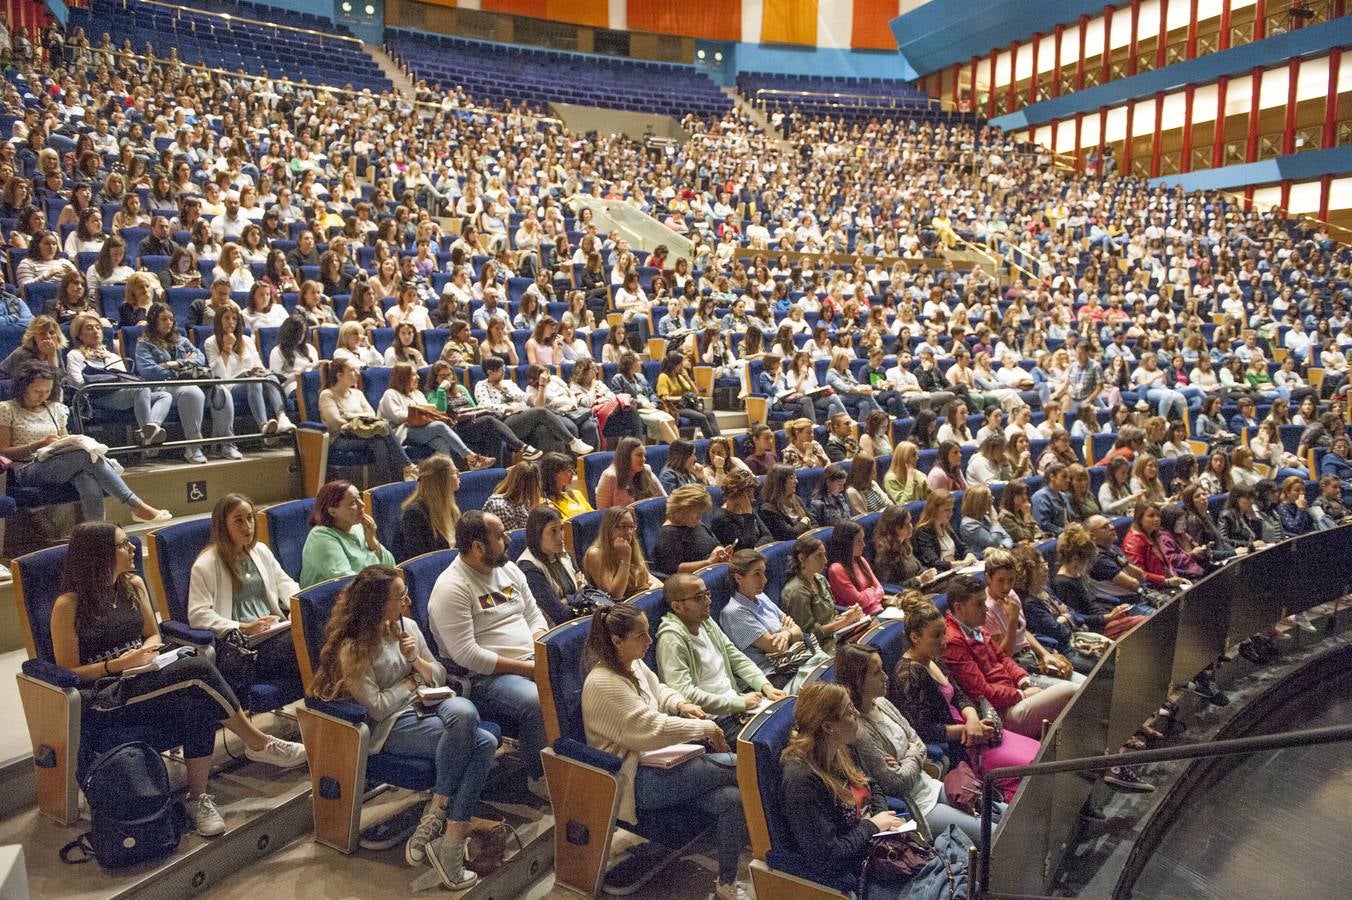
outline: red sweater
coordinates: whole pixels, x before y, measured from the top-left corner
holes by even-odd
[[[833,563],[828,567],[827,576],[836,605],[846,607],[857,604],[865,614],[872,616],[881,611],[884,591],[866,559],[860,557],[855,560],[855,572],[866,585],[862,588],[856,588],[844,566],[838,563]]]
[[[943,662],[961,690],[973,698],[986,698],[1000,712],[1021,701],[1018,686],[1029,674],[1003,652],[983,627],[981,631],[984,641],[973,641],[950,612],[946,616],[947,640]]]
[[[1173,574],[1167,562],[1162,554],[1143,532],[1133,526],[1127,532],[1123,539],[1122,548],[1129,561],[1144,572],[1148,583],[1154,585],[1164,585],[1168,577]]]

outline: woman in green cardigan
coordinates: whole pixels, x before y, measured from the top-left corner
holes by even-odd
[[[311,529],[304,544],[299,582],[302,589],[336,577],[354,575],[370,565],[395,566],[394,555],[377,541],[375,521],[366,513],[359,490],[347,480],[336,480],[324,484],[317,493],[310,518]]]

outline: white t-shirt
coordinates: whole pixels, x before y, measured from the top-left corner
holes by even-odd
[[[69,419],[69,410],[64,404],[57,402],[49,402],[33,410],[26,409],[15,400],[0,402],[0,425],[7,426],[11,429],[11,441],[14,446],[29,444],[50,436],[59,434],[61,425]]]
[[[690,637],[698,657],[700,665],[699,687],[705,691],[718,696],[725,696],[736,692],[731,683],[726,668],[726,661],[721,652],[710,643],[702,629]]]

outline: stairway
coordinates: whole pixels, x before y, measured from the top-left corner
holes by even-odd
[[[789,142],[778,139],[778,135],[773,133],[770,122],[769,117],[739,94],[735,85],[731,86],[723,86],[719,89],[731,99],[737,108],[754,122],[768,135],[774,135],[778,143],[787,149]]]
[[[382,46],[368,43],[363,45],[366,51],[378,65],[387,78],[392,82],[395,92],[402,95],[412,101],[416,94],[416,83],[405,72],[401,65],[389,55]]]

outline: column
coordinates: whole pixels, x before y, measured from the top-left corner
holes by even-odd
[[[1223,0],[1220,19],[1218,46],[1218,50],[1230,49],[1231,0]]]
[[[1039,48],[1042,35],[1035,32],[1032,37],[1031,62],[1031,74],[1027,97],[1027,104],[1032,105],[1038,101],[1037,91],[1039,80]]]
[[[1105,8],[1103,19],[1103,49],[1100,67],[1100,84],[1107,83],[1110,77],[1110,60],[1111,52],[1110,47],[1112,24],[1114,10],[1111,6]]]
[[[1162,143],[1162,116],[1165,94],[1158,91],[1155,95],[1155,103],[1150,165],[1150,178],[1160,177],[1161,171]]]
[[[1015,111],[1016,107],[1016,84],[1017,60],[1018,52],[1020,48],[1020,42],[1015,41],[1010,45],[1009,83],[1007,89],[1006,111],[1011,113]]]
[[[1188,85],[1185,90],[1185,103],[1182,142],[1180,154],[1180,173],[1187,173],[1191,171],[1191,164],[1193,148],[1193,108],[1195,96],[1195,85]]]
[[[1211,168],[1221,167],[1224,157],[1225,115],[1226,99],[1229,77],[1221,76],[1217,83],[1217,112],[1215,130],[1215,138],[1212,149]]]
[[[1321,176],[1320,183],[1320,200],[1319,205],[1318,218],[1322,220],[1327,220],[1329,211],[1329,202],[1331,190],[1332,175],[1326,175]]]
[[[1328,89],[1326,93],[1326,97],[1321,148],[1328,149],[1336,146],[1336,126],[1338,85],[1342,48],[1333,48],[1330,52],[1328,68],[1329,74]]]
[[[1133,138],[1134,118],[1136,103],[1136,99],[1128,99],[1126,106],[1125,138],[1122,155],[1120,161],[1122,175],[1129,177],[1132,169],[1134,142]]]
[[[1088,15],[1080,15],[1079,20],[1078,49],[1075,78],[1075,89],[1080,90],[1084,89],[1086,61],[1086,27],[1089,20]]]
[[[1167,58],[1166,51],[1168,44],[1168,24],[1169,0],[1159,0],[1159,21],[1155,63],[1155,69],[1163,68],[1166,64]]]
[[[1266,0],[1256,0],[1254,11],[1255,17],[1252,32],[1254,42],[1264,39],[1266,36]]]
[[[1062,68],[1062,50],[1064,30],[1064,25],[1056,25],[1054,33],[1054,43],[1053,47],[1054,57],[1054,64],[1052,78],[1051,96],[1054,98],[1059,96],[1063,73]]]
[[[1301,64],[1301,58],[1297,56],[1290,59],[1288,65],[1288,88],[1282,142],[1282,155],[1289,155],[1295,152],[1297,92],[1297,81]]]
[[[1197,52],[1199,0],[1190,0],[1190,13],[1187,31],[1185,55],[1188,60],[1195,59]]]
[[[978,59],[974,55],[969,62],[969,79],[968,102],[968,109],[975,114],[978,111],[976,106],[978,85],[977,83]]]
[[[996,70],[996,63],[997,51],[992,49],[989,59],[989,85],[987,107],[987,118],[992,118],[995,114]]]
[[[1251,102],[1249,110],[1246,144],[1245,161],[1250,163],[1258,160],[1258,137],[1260,112],[1259,107],[1261,86],[1263,71],[1262,67],[1255,67],[1251,72]]]
[[[1139,29],[1140,0],[1132,0],[1130,11],[1130,32],[1127,67],[1127,76],[1134,76],[1137,72],[1137,65]]]

